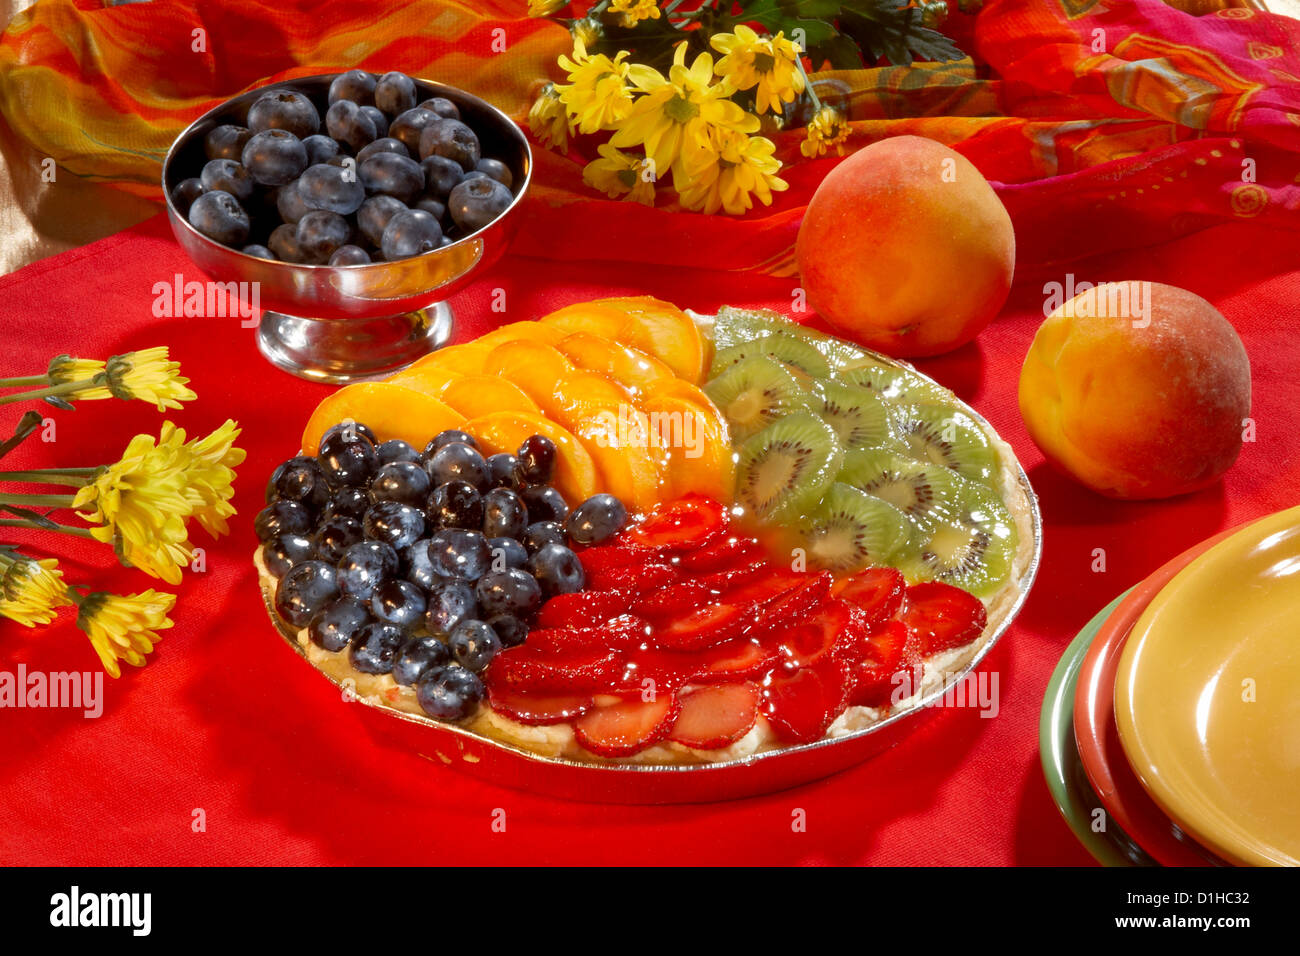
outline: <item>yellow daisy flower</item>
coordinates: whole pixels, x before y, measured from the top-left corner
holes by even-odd
[[[177,602],[175,595],[150,590],[139,594],[122,596],[99,591],[81,598],[77,624],[86,633],[106,672],[115,678],[120,676],[119,659],[135,666],[144,666],[147,655],[161,638],[157,632],[173,627],[173,623],[167,616]]]
[[[55,559],[38,560],[15,556],[0,575],[0,615],[28,627],[49,624],[56,616],[57,608],[72,603]]]
[[[233,495],[234,467],[243,462],[246,456],[245,450],[234,447],[233,443],[242,431],[233,420],[228,420],[210,435],[190,442],[186,446],[194,457],[189,472],[189,491],[199,499],[192,515],[214,538],[229,532],[226,518],[237,512],[229,503]]]
[[[583,180],[590,186],[603,192],[611,198],[622,196],[649,206],[654,206],[655,188],[654,177],[647,175],[646,158],[623,153],[607,143],[597,147],[602,158],[589,162],[583,172]]]
[[[575,41],[583,43],[585,47],[590,47],[599,41],[603,33],[603,25],[599,19],[590,16],[573,20],[570,26],[570,32]]]
[[[632,95],[627,85],[630,64],[623,61],[631,54],[620,50],[612,60],[605,54],[588,55],[583,40],[576,38],[572,58],[562,55],[558,59],[559,65],[568,73],[569,83],[555,84],[555,88],[570,117],[581,133],[593,133],[613,126],[626,117],[632,105]]]
[[[635,27],[638,22],[648,19],[660,19],[661,12],[655,0],[612,0],[609,7],[610,12],[621,14],[620,21],[622,26],[629,29]]]
[[[56,357],[49,363],[47,375],[51,384],[56,385],[74,382],[86,382],[88,386],[93,378],[106,371],[106,363],[98,360],[75,358],[65,354]],[[113,397],[107,387],[87,387],[84,391],[79,389],[74,397],[88,400],[107,399]]]
[[[843,115],[834,107],[822,106],[807,125],[805,138],[800,147],[801,153],[809,159],[825,154],[829,149],[834,148],[838,155],[844,155],[844,144],[848,137],[850,128]]]
[[[528,123],[530,130],[536,138],[546,146],[567,152],[568,136],[571,126],[566,110],[554,88],[554,84],[548,83],[531,106],[528,116]]]
[[[570,0],[528,0],[528,16],[535,18],[547,17],[551,16],[567,6]]]
[[[678,188],[682,207],[711,214],[720,208],[729,214],[738,215],[752,208],[754,195],[765,205],[771,205],[773,192],[787,190],[788,184],[777,175],[782,165],[774,156],[775,145],[766,138],[747,135],[725,127],[715,127],[709,131],[711,147],[691,150],[684,155],[684,166],[688,180]]]
[[[675,186],[681,173],[680,159],[686,146],[696,149],[709,147],[708,128],[721,127],[744,133],[756,131],[760,121],[728,98],[734,90],[727,81],[714,83],[712,55],[702,52],[688,69],[685,64],[686,45],[684,41],[676,47],[673,64],[666,80],[658,71],[640,64],[632,64],[628,79],[643,93],[636,100],[629,114],[610,140],[613,147],[624,148],[643,145],[653,171],[661,179],[665,170],[673,169]]]
[[[111,357],[106,364],[106,386],[113,395],[127,400],[137,398],[155,404],[160,412],[181,407],[180,402],[193,400],[198,396],[186,386],[190,380],[179,375],[179,363],[170,361],[167,347],[161,346]]]
[[[760,37],[752,28],[737,24],[734,33],[719,33],[710,38],[711,45],[724,55],[717,63],[715,71],[719,76],[728,77],[737,91],[755,88],[755,106],[760,115],[769,109],[777,113],[782,112],[782,102],[792,103],[805,87],[804,76],[798,65],[799,46],[779,32],[773,37]]]

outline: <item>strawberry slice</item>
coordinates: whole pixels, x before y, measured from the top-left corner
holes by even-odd
[[[632,611],[653,621],[669,620],[679,617],[712,600],[716,595],[706,584],[698,580],[682,580],[673,583],[643,596],[632,604]]]
[[[907,585],[903,576],[897,569],[885,567],[870,567],[850,577],[836,582],[832,593],[865,611],[868,626],[874,627],[897,615],[902,605]]]
[[[605,690],[623,673],[625,656],[620,652],[598,647],[560,651],[552,651],[525,644],[501,652],[489,665],[487,675],[489,683],[498,685],[501,689],[540,694],[570,694],[578,692]]]
[[[848,705],[848,666],[828,655],[814,665],[793,670],[782,668],[775,671],[764,690],[764,712],[776,738],[787,743],[806,743],[820,739],[834,720]]]
[[[800,622],[822,603],[829,593],[833,578],[830,572],[822,571],[810,576],[805,576],[803,582],[778,596],[763,606],[762,617],[764,627],[771,629],[779,629]]]
[[[566,653],[594,648],[607,649],[628,649],[637,647],[648,640],[650,629],[648,622],[629,613],[612,618],[597,627],[567,627],[538,629],[530,632],[525,645],[540,651],[551,653]]]
[[[737,603],[766,603],[808,581],[810,577],[808,573],[779,568],[768,568],[766,573],[738,583],[727,591],[726,596],[728,600]]]
[[[637,567],[652,563],[666,563],[671,556],[667,549],[610,545],[602,545],[584,549],[578,552],[579,560],[588,576],[596,572],[611,570],[615,568]]]
[[[545,695],[525,693],[506,688],[489,681],[488,688],[489,702],[493,709],[518,722],[530,725],[550,725],[569,721],[587,712],[594,705],[591,696],[573,695]]]
[[[982,632],[987,622],[987,613],[981,601],[963,590],[941,582],[930,582],[910,586],[906,593],[906,608],[900,618],[909,629],[919,635],[922,654],[927,655],[962,646],[976,639]]]
[[[631,695],[648,693],[657,694],[675,691],[690,680],[699,663],[695,655],[649,648],[630,651],[623,674],[612,684],[608,691],[617,695]]]
[[[642,701],[639,697],[592,709],[574,722],[575,735],[580,744],[593,753],[608,757],[620,757],[632,755],[665,738],[677,717],[679,705],[675,694],[660,694],[650,701]]]
[[[761,690],[755,682],[744,682],[696,688],[679,695],[680,711],[669,735],[671,740],[693,748],[707,750],[728,746],[743,737],[754,727],[762,698]]]
[[[664,563],[656,563],[642,566],[630,566],[599,569],[587,574],[586,585],[589,590],[616,591],[624,595],[630,600],[679,580],[680,574],[674,566]]]
[[[719,645],[706,651],[691,656],[696,668],[691,675],[691,680],[704,683],[727,682],[759,678],[779,662],[781,654],[775,649],[767,647],[755,640],[743,637]]]
[[[877,707],[895,703],[910,696],[919,688],[923,672],[920,637],[897,620],[891,620],[873,630],[865,628],[865,617],[860,617],[843,630],[833,656],[848,664],[851,681],[849,696],[850,704]]]
[[[771,573],[771,566],[764,560],[712,572],[701,576],[697,580],[716,593],[725,594],[762,579]]]
[[[683,569],[694,572],[713,572],[750,564],[765,557],[764,549],[756,538],[728,534],[705,547],[682,556],[679,563]]]
[[[762,640],[765,646],[771,647],[781,654],[788,665],[796,668],[814,664],[831,652],[844,629],[849,626],[852,614],[851,604],[833,598],[823,602],[809,618],[793,625],[767,633]]]
[[[725,532],[728,520],[725,508],[719,502],[698,494],[690,494],[679,499],[656,507],[641,524],[624,533],[623,540],[634,546],[649,547],[665,547],[677,551],[687,551],[701,548]]]
[[[721,602],[704,605],[680,617],[664,627],[655,629],[651,637],[651,643],[662,649],[692,651],[709,648],[741,636],[757,620],[757,609],[753,606],[743,606]]]
[[[627,610],[630,602],[628,596],[616,591],[602,591],[584,590],[572,593],[556,595],[545,602],[538,613],[536,624],[538,628],[578,627],[596,627]]]

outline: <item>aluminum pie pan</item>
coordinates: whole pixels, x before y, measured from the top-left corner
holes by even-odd
[[[999,438],[999,452],[1024,501],[1025,515],[1019,515],[1018,532],[1028,529],[1032,539],[1026,563],[1011,598],[994,625],[979,638],[969,659],[937,686],[909,706],[861,729],[804,744],[765,750],[744,757],[713,763],[668,764],[593,762],[541,755],[461,726],[402,711],[351,693],[344,683],[312,665],[298,639],[298,630],[281,620],[274,608],[274,594],[264,579],[260,583],[264,607],[282,638],[320,677],[334,685],[342,699],[361,706],[362,720],[376,742],[500,785],[579,802],[638,805],[706,803],[776,792],[836,774],[893,746],[930,716],[947,691],[971,675],[1016,619],[1034,583],[1042,556],[1042,519],[1037,497],[1023,468],[1008,444]],[[958,398],[955,406],[976,420],[990,437],[998,436],[984,417]],[[867,352],[873,360],[904,368],[935,384],[939,383],[894,358]]]

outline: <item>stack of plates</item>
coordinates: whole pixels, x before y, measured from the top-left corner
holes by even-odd
[[[1101,611],[1068,647],[1049,684],[1040,721],[1040,751],[1049,789],[1071,829],[1100,862],[1110,865],[1300,865],[1300,569],[1300,508],[1294,508],[1211,538],[1181,554]]]

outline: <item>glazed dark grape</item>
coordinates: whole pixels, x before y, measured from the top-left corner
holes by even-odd
[[[423,589],[406,580],[392,580],[381,586],[371,598],[370,609],[376,619],[405,628],[414,627],[425,615],[427,604]]]
[[[377,129],[375,121],[369,113],[363,111],[362,106],[348,99],[341,99],[332,103],[326,112],[325,123],[329,136],[356,152],[384,134]]]
[[[467,233],[475,232],[496,219],[509,207],[514,198],[509,188],[484,174],[471,178],[467,178],[452,189],[447,201],[448,212],[456,225]]]
[[[312,211],[312,207],[307,205],[298,187],[298,181],[295,180],[277,190],[275,196],[276,211],[285,224],[295,224],[308,212]],[[296,244],[296,230],[294,230],[294,240]]]
[[[544,547],[550,544],[564,545],[566,541],[565,533],[561,525],[552,521],[538,521],[529,525],[524,535],[520,540],[530,556],[534,555]]]
[[[244,146],[254,133],[248,127],[226,124],[214,127],[205,137],[204,143],[206,159],[224,159],[240,161]]]
[[[523,569],[527,567],[529,555],[527,550],[521,542],[513,538],[498,537],[489,539],[489,547],[492,555],[491,568],[495,571],[501,571],[511,568]]]
[[[419,146],[421,159],[434,155],[442,156],[457,162],[464,171],[473,170],[481,156],[481,147],[477,134],[467,125],[457,120],[445,119],[440,122],[425,128],[421,133]]]
[[[318,460],[333,486],[360,486],[369,481],[378,465],[378,456],[372,441],[359,434],[349,441],[345,432],[329,433],[322,439]]]
[[[279,186],[289,183],[296,179],[308,166],[307,150],[297,137],[285,130],[279,129],[268,129],[253,135],[248,141],[241,155],[241,163],[254,182],[264,185]]]
[[[396,116],[389,128],[389,137],[400,141],[404,147],[404,155],[411,156],[418,155],[420,136],[424,128],[441,121],[442,117],[432,111],[419,107],[415,107]]]
[[[348,548],[364,539],[364,534],[361,522],[357,518],[339,515],[327,518],[319,525],[314,536],[314,546],[320,559],[336,565],[342,559]]]
[[[462,621],[477,617],[477,605],[474,591],[470,585],[462,581],[446,581],[430,591],[425,619],[425,627],[433,634],[448,635]]]
[[[379,152],[360,162],[357,171],[358,178],[368,194],[379,194],[390,195],[405,203],[410,203],[424,190],[424,173],[418,162],[393,152]]]
[[[480,532],[455,528],[450,528],[440,533],[430,545],[430,557],[436,568],[440,568],[447,577],[470,582],[476,581],[490,568],[491,552],[487,540]]]
[[[400,72],[394,71],[383,74],[377,81],[374,92],[374,105],[390,116],[396,116],[414,108],[417,102],[417,96],[415,84],[410,77]]]
[[[522,619],[509,614],[501,614],[488,618],[487,623],[497,635],[504,648],[513,647],[524,643],[528,635],[529,627]]]
[[[328,261],[329,266],[344,266],[369,264],[371,260],[370,256],[364,249],[355,245],[348,244],[341,246],[332,253]]]
[[[502,161],[492,158],[484,157],[479,160],[474,170],[480,172],[501,183],[508,189],[513,185],[513,176],[509,168]]]
[[[262,553],[263,561],[269,573],[278,579],[283,577],[292,567],[316,556],[316,551],[312,538],[301,534],[287,532],[274,537],[263,546]]]
[[[424,516],[419,509],[394,501],[379,501],[370,508],[363,519],[362,524],[367,538],[387,543],[396,551],[402,551],[424,535],[426,524]]]
[[[406,641],[406,634],[401,628],[393,624],[382,622],[373,622],[360,627],[349,647],[349,658],[354,668],[365,674],[385,674],[390,672]]]
[[[376,195],[365,200],[357,212],[357,222],[359,230],[372,245],[378,246],[382,241],[384,230],[393,216],[407,208],[402,202],[388,195]]]
[[[313,525],[313,516],[311,511],[300,503],[291,501],[274,501],[259,512],[254,521],[255,530],[259,540],[264,543],[281,534],[288,533],[307,535],[311,533]]]
[[[297,456],[275,471],[273,488],[275,496],[282,500],[299,502],[314,515],[320,513],[333,497],[325,473],[316,460],[303,456]]]
[[[490,538],[506,537],[517,539],[523,534],[529,523],[529,512],[522,498],[515,491],[504,488],[493,488],[483,498],[483,533]]]
[[[484,686],[476,674],[456,664],[427,669],[416,686],[417,700],[425,713],[436,719],[447,721],[461,720],[472,714],[484,695]]]
[[[399,685],[414,685],[425,672],[432,668],[447,664],[451,658],[447,645],[433,637],[423,636],[411,639],[403,648],[392,668],[392,676]]]
[[[627,513],[623,504],[615,496],[608,494],[598,494],[583,502],[571,512],[566,522],[566,529],[571,539],[578,544],[589,545],[599,544],[609,539],[621,529],[627,520]]]
[[[339,597],[340,591],[335,569],[322,561],[308,560],[294,565],[280,581],[275,593],[275,607],[280,616],[294,627],[305,627],[319,611]]]
[[[195,229],[213,241],[232,247],[242,246],[247,240],[251,226],[248,215],[234,196],[223,190],[215,190],[204,193],[194,200],[189,209],[187,219]]]
[[[419,539],[406,550],[406,579],[429,592],[446,580],[440,570],[436,569],[429,555],[430,539]]]
[[[433,155],[425,157],[420,162],[425,175],[426,187],[426,195],[445,202],[451,192],[463,179],[464,171],[457,161],[442,156]]]
[[[362,628],[373,622],[367,608],[358,603],[344,599],[330,604],[312,618],[308,630],[311,641],[322,649],[333,652],[341,651],[351,643]]]
[[[460,111],[455,102],[443,97],[433,97],[418,104],[420,108],[430,111],[444,118],[460,120],[461,116]]]
[[[429,473],[435,484],[441,484],[453,481],[464,481],[480,491],[486,490],[489,485],[487,465],[481,453],[475,448],[463,442],[449,442],[436,450],[427,465]]]
[[[426,461],[432,458],[435,453],[445,445],[455,442],[463,443],[477,450],[477,441],[467,433],[456,429],[449,429],[441,432],[431,440],[425,448],[423,454]]]
[[[311,209],[328,211],[341,215],[347,215],[357,211],[366,198],[365,191],[354,170],[326,163],[309,166],[299,177],[297,189],[304,204]]]
[[[331,106],[340,99],[349,100],[359,105],[373,105],[376,78],[371,74],[357,68],[340,74],[331,83],[328,94],[328,102]]]
[[[307,165],[324,164],[340,155],[340,146],[334,139],[327,135],[315,134],[305,138],[301,141],[304,147],[308,160]]]
[[[192,177],[180,181],[172,190],[170,196],[172,202],[182,216],[187,216],[192,203],[207,190],[199,177]]]
[[[372,445],[378,446],[379,442],[373,430],[363,423],[346,420],[328,428],[321,437],[322,444],[328,439],[337,434],[343,434],[349,441],[357,436],[365,437]]]
[[[472,485],[462,481],[449,481],[437,486],[429,498],[426,514],[430,522],[443,529],[480,530],[484,514],[482,496]]]
[[[386,260],[391,261],[423,254],[439,248],[443,234],[439,221],[426,211],[407,209],[396,214],[389,220],[381,238],[380,247]]]
[[[516,454],[519,464],[519,476],[526,484],[537,485],[549,483],[553,477],[557,451],[554,442],[542,435],[532,435],[522,443]]]
[[[422,459],[419,451],[407,442],[400,439],[391,439],[377,445],[377,452],[381,465],[399,462],[410,462],[421,463]]]
[[[315,463],[315,459],[311,456],[296,456],[277,465],[268,480],[265,492],[265,501],[268,503],[281,497],[278,486],[283,476],[289,471],[298,467],[307,462]]]
[[[517,473],[517,459],[509,453],[498,453],[487,457],[486,462],[488,472],[489,484],[494,488],[505,488],[517,491],[523,487]]]
[[[476,584],[476,597],[483,616],[509,614],[520,617],[528,617],[540,606],[542,599],[542,590],[537,580],[527,570],[509,569],[502,571],[490,571],[481,577]]]
[[[247,126],[254,134],[271,129],[281,129],[289,132],[299,139],[318,133],[321,125],[319,113],[309,98],[300,93],[284,90],[265,93],[249,109]]]
[[[467,620],[462,622],[451,632],[448,645],[452,655],[458,664],[475,673],[482,672],[502,648],[502,642],[490,626],[485,622],[478,620]]]
[[[250,244],[245,246],[240,250],[243,254],[265,259],[271,259],[273,260],[278,258],[268,247],[258,244]]]
[[[378,469],[369,487],[371,502],[394,501],[419,508],[424,506],[430,494],[431,482],[428,473],[421,464],[409,461],[402,461],[383,465]]]
[[[371,157],[379,153],[393,153],[410,159],[411,155],[407,148],[400,140],[390,136],[385,136],[373,141],[358,152],[356,158],[357,163],[361,164]]]
[[[370,506],[369,495],[362,488],[345,486],[335,491],[332,499],[322,514],[322,520],[326,520],[336,517],[349,517],[360,521]]]
[[[570,549],[559,543],[548,543],[535,552],[530,560],[530,569],[547,598],[559,594],[572,593],[581,589],[585,583],[585,573],[577,555]]]
[[[360,541],[347,549],[337,565],[337,578],[340,591],[348,598],[367,602],[378,588],[396,575],[399,564],[398,553],[390,546],[382,541]]]
[[[567,504],[559,491],[550,485],[537,485],[524,488],[521,494],[529,514],[534,521],[551,521],[562,523],[567,519],[569,510]]]

